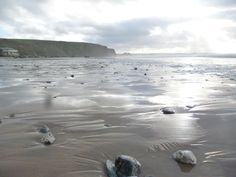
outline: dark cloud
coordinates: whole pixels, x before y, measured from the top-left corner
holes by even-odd
[[[140,48],[145,47],[154,48],[158,47],[159,48],[177,47],[175,46],[181,47],[185,45],[191,35],[190,33],[186,32],[181,32],[177,34],[169,34],[167,30],[168,25],[175,23],[175,21],[164,20],[153,18],[148,19],[135,19],[127,21],[122,22],[117,24],[113,24],[105,26],[95,26],[92,32],[86,34],[86,41],[92,41],[96,43],[100,43],[105,44],[111,46],[115,48],[123,49],[136,48]],[[158,35],[152,35],[150,31],[157,27],[160,28],[162,32]]]

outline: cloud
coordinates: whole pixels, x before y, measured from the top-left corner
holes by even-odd
[[[20,9],[22,9],[32,14],[37,15],[41,15],[44,13],[43,6],[47,1],[47,0],[11,0],[0,0],[0,18],[3,19],[8,19],[11,17],[17,17],[13,15],[19,13]]]
[[[226,30],[228,34],[229,37],[236,40],[236,26],[232,27],[226,28]]]
[[[236,6],[236,1],[234,0],[206,0],[208,1],[204,0],[200,0],[202,1],[202,3],[212,6],[216,6],[219,7],[220,6],[225,7],[229,7]]]
[[[175,1],[175,5],[169,6],[169,1],[146,0],[71,0],[0,0],[0,37],[23,38],[30,38],[54,40],[77,41],[92,42],[107,45],[121,51],[127,51],[148,49],[157,51],[164,50],[172,52],[175,49],[188,52],[191,51],[202,51],[214,49],[221,49],[221,46],[216,46],[216,43],[222,39],[227,40],[232,40],[227,44],[233,49],[233,41],[236,37],[234,31],[236,24],[236,10],[232,8],[236,4],[236,0],[210,0],[208,1],[198,0],[200,3],[195,6],[191,0],[181,0],[181,2],[189,2],[186,4],[179,4]],[[217,8],[208,9],[208,6],[217,6]],[[205,3],[204,9],[200,6]],[[218,12],[215,16],[211,14]]]
[[[236,22],[236,9],[230,9],[232,8],[228,9],[229,8],[222,10],[214,15],[213,17],[215,18],[222,19],[226,19],[231,20]]]
[[[176,46],[181,47],[185,47],[187,42],[192,35],[188,32],[185,31],[173,33],[168,32],[168,26],[172,24],[177,23],[177,21],[159,19],[157,18],[146,18],[144,19],[134,19],[115,24],[113,24],[102,26],[94,26],[94,30],[89,33],[87,33],[86,38],[87,41],[92,41],[96,43],[103,43],[118,49],[127,51],[131,50],[135,48],[148,48],[153,51],[155,48],[162,49],[176,47]],[[156,28],[159,31],[155,34],[154,32]]]

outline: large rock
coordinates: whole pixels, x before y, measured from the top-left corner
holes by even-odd
[[[197,159],[193,153],[192,151],[188,150],[179,150],[174,153],[173,154],[173,158],[178,162],[186,164],[195,165],[197,164]]]
[[[123,155],[121,155],[117,157],[115,161],[115,164],[109,160],[106,161],[106,165],[107,173],[109,177],[136,177],[140,176],[141,172],[141,164],[134,158],[129,156]]]
[[[141,165],[135,158],[128,156],[125,155],[121,155],[117,157],[115,161],[115,166],[117,170],[117,175],[120,177],[137,176],[139,176],[141,172]]]

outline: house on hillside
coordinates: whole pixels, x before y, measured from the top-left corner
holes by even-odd
[[[0,56],[5,57],[19,57],[19,53],[18,50],[11,48],[0,48]]]

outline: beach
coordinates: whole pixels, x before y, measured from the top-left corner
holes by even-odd
[[[101,58],[0,58],[0,177],[90,177],[107,176],[104,169],[104,162],[108,159],[113,161],[118,155],[123,154],[135,157],[142,165],[142,176],[165,177],[196,177],[233,177],[236,173],[236,142],[234,138],[236,131],[236,93],[236,62],[235,58],[213,57],[184,57],[151,55],[132,55]],[[172,158],[172,154],[179,149],[190,149],[196,156],[199,162],[194,167],[178,164]],[[57,139],[53,145],[45,145],[41,143],[41,135],[38,130],[43,125],[47,125]],[[177,113],[169,115],[164,115],[160,109],[164,107],[172,107]]]

